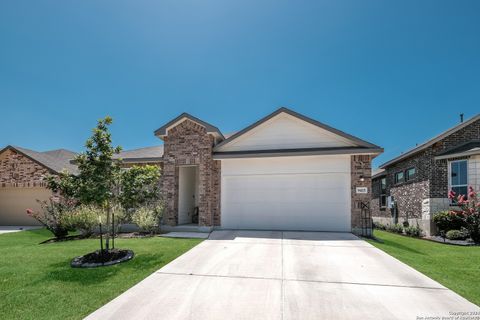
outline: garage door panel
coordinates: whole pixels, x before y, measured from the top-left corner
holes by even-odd
[[[30,208],[36,211],[41,209],[37,201],[37,200],[48,200],[52,192],[44,188],[0,188],[0,225],[21,226],[40,225],[38,221],[26,214],[26,209]]]
[[[269,174],[258,174],[258,168],[252,167],[254,173],[248,174],[246,167],[254,164],[250,161],[243,163],[238,162],[226,164],[228,175],[222,174],[222,226],[226,228],[255,229],[300,230],[350,231],[350,172],[326,172],[329,164],[335,163],[335,168],[346,167],[349,158],[343,157],[334,162],[329,157],[327,162],[321,157],[314,157],[308,161],[314,160],[319,172],[307,173],[285,173],[287,167],[300,165],[305,160],[286,159],[281,163],[275,161],[277,175],[273,164],[269,169]],[[264,167],[266,159],[261,159]],[[310,168],[315,167],[310,163]],[[237,165],[238,171],[234,170]]]
[[[316,217],[312,217],[311,208],[307,205],[303,206],[299,206],[297,210],[293,211],[289,210],[284,210],[279,206],[274,207],[269,210],[258,210],[258,206],[253,203],[248,205],[240,205],[234,206],[230,209],[235,212],[236,217],[226,216],[224,222],[226,228],[243,229],[276,230],[296,230],[319,231],[326,231],[349,232],[350,216],[345,214],[338,214],[338,206],[333,206],[329,209],[327,205],[322,214]],[[252,221],[252,216],[256,217]]]

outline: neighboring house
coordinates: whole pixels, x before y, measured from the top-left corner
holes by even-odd
[[[76,153],[65,149],[61,149],[43,152],[39,152],[15,146],[8,146],[0,151],[0,225],[12,225],[21,226],[38,225],[38,221],[26,215],[26,209],[41,210],[37,200],[48,200],[52,195],[51,191],[46,188],[46,177],[50,175],[56,175],[62,171],[66,170],[73,174],[77,174],[77,167],[72,163],[72,159],[75,157]],[[123,167],[129,167],[135,165],[140,165],[151,164],[160,165],[163,152],[163,146],[157,146],[124,151],[115,157],[123,159]]]
[[[448,198],[448,191],[452,190],[459,194],[466,194],[469,185],[479,190],[480,186],[480,114],[444,132],[430,140],[391,160],[380,166],[380,171],[375,173],[373,177],[373,198],[371,204],[373,220],[388,224],[395,222],[394,211],[387,208],[387,198],[392,196],[396,205],[397,219],[400,223],[408,219],[410,223],[414,225],[418,222],[428,236],[435,232],[432,220],[433,214],[439,211],[447,210],[453,205]]]
[[[35,210],[40,210],[39,205],[36,200],[48,200],[52,193],[46,187],[46,176],[53,174],[57,174],[63,170],[68,170],[69,172],[76,173],[76,167],[69,162],[74,157],[75,153],[71,151],[62,149],[43,152],[39,152],[15,146],[8,146],[0,151],[0,225],[39,225],[37,221],[26,214],[26,209],[31,208]]]
[[[155,131],[155,135],[164,141],[163,168],[163,195],[166,206],[163,222],[170,226],[189,224],[197,220],[194,216],[198,213],[198,226],[208,230],[214,227],[233,229],[294,230],[336,231],[362,233],[370,231],[367,210],[363,210],[366,217],[362,220],[362,204],[368,204],[371,199],[371,160],[384,150],[379,147],[285,108],[280,109],[226,139],[218,128],[186,113],[182,114]]]

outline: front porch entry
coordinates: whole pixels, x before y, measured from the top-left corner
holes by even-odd
[[[199,173],[198,166],[179,166],[179,182],[178,205],[178,225],[182,225],[191,224],[198,225],[199,217],[198,195],[199,187]]]

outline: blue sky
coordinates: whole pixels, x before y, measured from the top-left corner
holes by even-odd
[[[417,1],[354,0],[308,1],[257,0],[149,1],[40,1],[5,0],[0,2],[0,145],[12,144],[39,150],[60,148],[80,150],[98,118],[109,115],[114,118],[113,133],[115,142],[126,149],[159,144],[152,131],[180,113],[185,111],[217,126],[224,132],[239,130],[282,105],[386,148],[385,153],[374,162],[378,164],[456,124],[461,112],[468,118],[480,112],[480,1]]]

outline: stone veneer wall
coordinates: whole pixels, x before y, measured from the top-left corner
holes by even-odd
[[[478,155],[470,158],[468,162],[468,174],[469,184],[478,192],[480,192],[480,155]]]
[[[351,207],[351,222],[352,232],[356,234],[362,234],[361,203],[365,203],[370,206],[372,195],[371,170],[371,163],[372,157],[369,155],[353,155],[351,158],[351,200],[352,198]],[[356,187],[368,187],[368,193],[364,194],[360,194],[356,193]],[[371,235],[371,229],[368,229],[366,235]],[[364,181],[361,181],[362,177]]]
[[[27,157],[11,149],[7,149],[2,153],[0,155],[0,188],[5,187],[31,188],[36,187],[46,187],[46,176],[53,173],[52,171]]]
[[[206,128],[188,119],[183,121],[174,127],[168,130],[168,135],[164,137],[163,176],[162,174],[163,184],[162,192],[166,207],[164,218],[164,223],[171,226],[178,225],[178,202],[179,180],[179,166],[186,165],[194,165],[198,166],[199,174],[198,202],[199,210],[199,226],[211,227],[220,223],[220,162],[213,160],[212,153],[214,138],[206,132]]]

